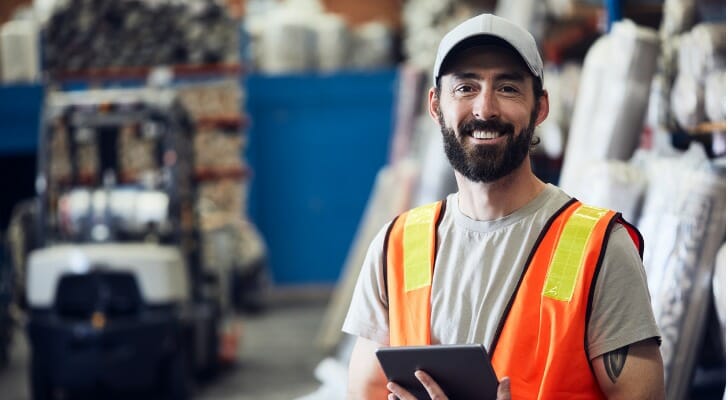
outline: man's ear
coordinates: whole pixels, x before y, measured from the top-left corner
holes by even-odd
[[[436,94],[435,87],[431,87],[429,91],[428,97],[429,111],[430,116],[435,123],[439,125],[439,115],[438,111],[440,107],[440,100]]]
[[[547,117],[549,113],[549,103],[548,92],[545,90],[543,90],[543,95],[536,101],[539,101],[539,111],[537,116],[535,125],[537,126],[541,124]]]

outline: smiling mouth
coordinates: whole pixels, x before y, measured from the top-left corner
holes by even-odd
[[[502,134],[498,132],[494,131],[486,131],[476,130],[471,133],[471,136],[477,139],[490,140],[500,137]]]

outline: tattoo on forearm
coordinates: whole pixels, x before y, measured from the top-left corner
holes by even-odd
[[[626,361],[629,349],[629,346],[625,346],[603,355],[603,360],[606,372],[611,381],[615,384],[617,379],[621,373]]]

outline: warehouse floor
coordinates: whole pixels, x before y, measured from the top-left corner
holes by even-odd
[[[240,316],[243,328],[240,341],[239,362],[220,374],[211,381],[198,385],[194,400],[291,400],[314,392],[320,384],[313,375],[313,369],[326,356],[312,344],[317,334],[328,300],[328,295],[318,294],[300,297],[282,296],[271,301],[269,308],[257,316]],[[18,334],[12,350],[10,365],[0,372],[0,386],[3,400],[29,400],[28,379],[28,348],[24,335]]]

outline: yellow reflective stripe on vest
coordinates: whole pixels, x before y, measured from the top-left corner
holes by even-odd
[[[407,214],[403,231],[403,237],[404,279],[405,291],[409,291],[430,285],[432,280],[431,262],[430,258],[433,253],[431,237],[432,231],[432,226],[439,203],[434,203],[410,210]]]
[[[599,219],[609,212],[609,210],[600,208],[582,205],[574,213],[566,223],[558,242],[555,253],[551,261],[543,291],[543,296],[562,301],[570,301],[572,297],[582,264],[589,238]]]

